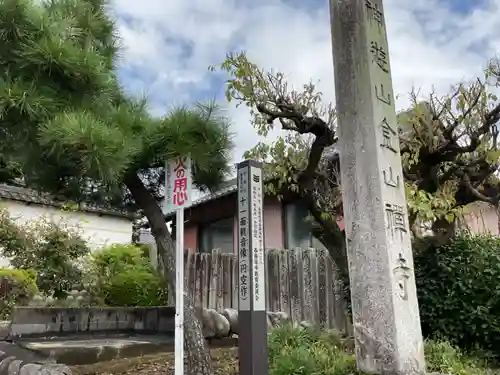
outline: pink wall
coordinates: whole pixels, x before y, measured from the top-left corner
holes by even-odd
[[[276,199],[270,198],[269,199],[265,199],[264,206],[265,245],[266,248],[280,249],[284,248],[284,231],[283,214],[282,203]]]
[[[199,250],[198,249],[198,225],[194,223],[188,223],[185,225],[184,234],[184,248],[187,249],[191,249],[195,251]]]
[[[238,239],[237,226],[237,218],[235,200],[235,196],[229,196],[218,200],[209,202],[193,208],[186,210],[185,214],[188,221],[185,226],[185,235],[184,233],[185,248],[195,249],[198,250],[198,233],[199,227],[198,223],[213,221],[229,216],[233,216],[235,225],[234,240],[234,245],[235,253],[237,250]],[[282,203],[274,197],[266,197],[264,201],[264,226],[265,248],[284,248],[284,240],[282,210]]]
[[[489,232],[493,235],[500,235],[499,226],[499,217],[495,208],[487,203],[479,203],[470,204],[466,209],[463,216],[461,226],[466,228],[475,233],[485,233]]]
[[[226,217],[234,216],[234,245],[235,253],[237,250],[238,239],[237,226],[237,218],[234,200],[235,196],[229,196],[222,199],[210,202],[186,211],[188,221],[185,227],[185,248],[198,250],[198,221],[202,222],[213,221]],[[461,220],[460,226],[465,227],[475,233],[480,233],[489,232],[494,235],[500,235],[499,218],[495,208],[485,203],[476,203],[468,206]],[[284,248],[284,233],[283,212],[282,203],[275,198],[271,197],[266,197],[264,203],[265,248]],[[344,228],[344,223],[342,218],[338,218],[337,223],[342,231]],[[194,220],[189,219],[192,214]]]
[[[264,240],[265,248],[275,248],[279,249],[284,248],[284,240],[283,223],[282,206],[281,202],[274,198],[270,197],[264,199]],[[235,253],[237,252],[238,244],[238,235],[237,231],[238,223],[237,215],[234,215],[234,222],[235,233],[234,238],[234,245]]]

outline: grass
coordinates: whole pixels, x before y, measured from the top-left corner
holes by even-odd
[[[270,375],[342,375],[352,374],[356,372],[356,365],[354,356],[346,348],[346,341],[337,333],[333,331],[322,331],[308,328],[308,329],[287,325],[275,329],[271,334],[269,338],[269,353]]]
[[[444,374],[465,375],[487,375],[500,374],[500,369],[496,368],[492,360],[483,356],[466,354],[457,347],[443,341],[427,341],[425,347],[425,353],[428,372],[432,372]]]
[[[356,365],[350,342],[334,331],[324,331],[288,326],[282,326],[273,330],[269,336],[269,375],[354,375],[359,374],[356,369]],[[486,359],[467,355],[455,347],[446,342],[426,341],[425,346],[426,360],[429,373],[437,373],[455,375],[500,375],[500,370],[493,368]],[[136,358],[118,360],[83,366],[76,366],[72,368],[74,375],[142,375],[160,373],[169,375],[174,373],[174,361],[172,353],[165,353]],[[238,353],[237,348],[212,349],[212,358],[216,375],[238,375]]]

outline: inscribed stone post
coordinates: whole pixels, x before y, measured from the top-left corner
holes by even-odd
[[[341,156],[341,174],[348,254],[356,354],[358,367],[361,371],[380,374],[425,374],[423,344],[415,283],[411,245],[398,136],[398,130],[391,76],[385,19],[381,0],[330,0],[335,83]]]
[[[264,194],[262,164],[252,160],[247,160],[238,164],[237,171],[238,197],[237,207],[238,213],[238,251],[239,273],[239,312],[238,316],[239,370],[239,375],[268,375],[267,327],[264,240],[263,205]]]

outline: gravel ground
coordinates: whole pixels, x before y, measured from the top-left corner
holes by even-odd
[[[173,353],[161,353],[142,357],[115,360],[88,365],[76,366],[71,367],[74,375],[140,375],[157,374],[174,375],[174,357]],[[213,364],[216,374],[225,375],[237,375],[238,371],[237,348],[223,348],[221,349],[214,349],[211,351]]]

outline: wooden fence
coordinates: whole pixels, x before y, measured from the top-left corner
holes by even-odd
[[[295,322],[308,321],[328,328],[349,329],[348,319],[346,319],[345,308],[339,282],[336,278],[336,268],[327,251],[311,249],[281,250],[270,249],[266,251],[266,273],[267,311],[282,311],[290,315]],[[212,253],[198,253],[190,251],[185,251],[185,286],[190,292],[197,306],[219,310],[226,308],[238,309],[238,265],[236,257],[232,254],[223,254],[218,250],[213,250]],[[175,301],[169,301],[172,305]]]

